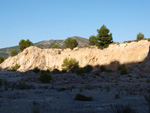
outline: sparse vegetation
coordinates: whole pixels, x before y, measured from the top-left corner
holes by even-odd
[[[149,83],[150,83],[150,79],[147,79],[146,82]]]
[[[38,106],[34,106],[32,110],[33,113],[40,113],[40,108]]]
[[[147,38],[148,41],[150,41],[150,38]]]
[[[22,51],[26,48],[30,46],[33,46],[33,44],[29,39],[25,40],[22,39],[19,43],[19,47],[20,51]]]
[[[84,101],[92,101],[94,99],[92,97],[88,97],[81,94],[77,94],[76,93],[75,100]]]
[[[63,60],[62,69],[67,71],[68,72],[72,70],[74,70],[78,68],[78,63],[75,58],[70,58],[72,59],[66,58]]]
[[[132,75],[128,75],[127,77],[132,77]]]
[[[145,99],[148,103],[150,106],[150,94],[149,96],[145,95],[144,97]]]
[[[18,86],[17,84],[16,87],[16,88],[21,90],[30,89],[32,87],[28,85],[24,82],[19,82]]]
[[[126,66],[123,65],[119,65],[117,69],[120,70]]]
[[[126,68],[122,68],[124,69],[121,69],[120,73],[121,75],[125,75],[128,74],[128,73]]]
[[[61,51],[58,51],[58,54],[61,54]]]
[[[101,65],[100,68],[102,72],[106,70],[104,65]]]
[[[20,67],[17,63],[16,65],[11,67],[12,71],[17,71]]]
[[[64,43],[66,48],[68,48],[72,49],[78,46],[78,43],[76,39],[71,38],[67,38]]]
[[[39,78],[39,82],[40,81],[43,83],[49,83],[52,79],[52,77],[50,73],[48,73],[44,72],[46,73],[42,73]]]
[[[86,69],[84,68],[77,68],[76,71],[77,75],[78,74],[86,73]]]
[[[85,65],[86,72],[88,73],[92,72],[93,68],[91,65],[87,65],[86,67]]]
[[[4,85],[3,84],[3,79],[0,79],[0,86]]]
[[[59,92],[64,91],[67,89],[65,88],[59,88],[58,90]]]
[[[0,57],[0,62],[1,64],[4,60],[4,59],[1,55]]]
[[[123,75],[124,75],[128,74],[127,70],[125,66],[126,65],[120,65],[119,67],[118,65],[118,70],[120,70],[120,74]]]
[[[59,73],[61,72],[57,69],[54,69],[52,72],[55,74]]]
[[[18,54],[16,50],[14,49],[13,49],[10,54],[12,57],[17,55]]]
[[[107,73],[109,73],[114,72],[110,69],[105,70]]]
[[[110,108],[115,112],[112,113],[138,113],[130,107],[128,103],[128,105],[121,105],[117,103],[117,104],[114,105],[110,104]]]

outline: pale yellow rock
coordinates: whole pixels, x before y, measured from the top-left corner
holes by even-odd
[[[40,67],[39,68],[44,70],[49,69],[57,68],[61,70],[61,66],[63,62],[63,61],[66,57],[71,58],[76,58],[76,59],[79,63],[80,66],[83,67],[87,65],[93,65],[91,66],[100,65],[108,65],[111,63],[113,64],[107,67],[114,69],[120,64],[125,64],[137,62],[142,62],[147,57],[149,50],[150,42],[149,42],[146,40],[142,40],[138,42],[125,43],[119,44],[111,44],[108,48],[101,50],[96,47],[76,48],[73,50],[67,49],[61,50],[63,49],[41,49],[33,46],[26,49],[22,52],[20,53],[16,56],[7,58],[0,66],[3,69],[9,69],[16,64],[19,64],[20,66],[21,67],[17,70],[22,72],[33,69],[36,67]],[[61,52],[61,54],[57,54],[59,53],[60,50]]]

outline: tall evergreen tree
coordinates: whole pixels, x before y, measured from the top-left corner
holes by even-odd
[[[108,47],[110,43],[111,44],[113,42],[112,33],[109,34],[109,28],[108,30],[104,24],[100,29],[97,30],[98,33],[97,38],[98,39],[97,46],[102,49]]]

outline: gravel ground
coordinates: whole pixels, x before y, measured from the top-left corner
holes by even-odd
[[[148,101],[144,98],[147,96],[148,98],[150,91],[150,85],[149,80],[148,82],[149,77],[140,78],[135,75],[130,77],[127,75],[122,75],[118,77],[111,76],[113,73],[115,74],[116,72],[108,73],[102,73],[98,75],[92,74],[85,74],[79,75],[70,73],[58,74],[52,74],[52,78],[53,78],[52,82],[45,84],[39,82],[38,80],[39,74],[34,73],[30,71],[24,73],[8,71],[0,71],[0,78],[3,82],[0,86],[0,113],[116,113],[118,109],[123,109],[123,107],[127,106],[136,111],[136,113],[149,113],[149,106]],[[76,94],[80,94],[87,96],[93,97],[93,101],[78,101],[74,99]],[[19,83],[25,83],[26,88],[16,87]]]

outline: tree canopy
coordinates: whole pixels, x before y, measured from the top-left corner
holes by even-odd
[[[19,47],[20,51],[22,51],[26,48],[30,46],[33,46],[33,44],[29,39],[25,40],[22,39],[19,43]]]
[[[18,54],[16,50],[14,49],[13,49],[10,54],[12,57],[17,55]]]
[[[97,37],[94,35],[93,35],[89,37],[89,45],[96,45],[97,43]]]
[[[111,44],[113,42],[112,33],[109,34],[109,28],[108,30],[104,24],[100,29],[97,30],[98,33],[97,38],[98,41],[97,44],[98,47],[103,49],[104,48],[109,46],[109,44]]]
[[[65,47],[68,48],[72,49],[78,46],[78,43],[76,39],[71,38],[67,38],[64,43],[65,43]]]
[[[55,44],[51,47],[54,48],[58,48],[60,47],[56,44]]]
[[[140,31],[137,35],[137,40],[141,40],[144,39],[144,33],[143,35]]]

